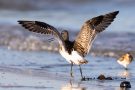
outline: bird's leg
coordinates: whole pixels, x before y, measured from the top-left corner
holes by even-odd
[[[125,66],[125,70],[128,70],[127,66],[126,68]]]
[[[81,76],[83,78],[81,66],[79,65]]]
[[[71,77],[73,77],[73,73],[72,69],[73,65],[73,62],[71,62],[71,68],[70,73]]]
[[[127,63],[125,66],[125,70],[128,70],[127,65],[128,67]]]

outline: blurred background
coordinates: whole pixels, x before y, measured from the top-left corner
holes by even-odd
[[[134,0],[82,0],[38,0],[11,0],[0,0],[0,24],[3,25],[3,24],[7,25],[17,25],[17,21],[21,19],[28,20],[37,20],[44,21],[57,27],[63,27],[72,31],[73,31],[73,29],[78,31],[78,30],[84,22],[85,21],[95,16],[118,10],[120,11],[119,15],[117,16],[117,20],[115,20],[115,24],[114,22],[107,31],[114,32],[134,32],[135,26],[134,24],[135,22],[134,14],[135,6],[134,4],[135,2]]]
[[[19,20],[33,20],[42,21],[54,26],[55,27],[59,29],[60,31],[64,29],[68,30],[70,33],[70,39],[73,40],[80,29],[83,23],[87,20],[92,18],[93,17],[104,14],[114,11],[119,10],[120,12],[114,22],[109,26],[105,32],[100,34],[101,35],[100,40],[98,37],[95,42],[93,47],[105,49],[125,50],[129,51],[135,49],[133,45],[135,45],[135,42],[132,42],[135,40],[134,36],[135,30],[135,15],[134,17],[135,11],[135,1],[133,0],[80,0],[29,0],[0,0],[0,45],[3,46],[7,46],[9,50],[10,49],[25,50],[43,50],[47,48],[50,50],[53,46],[49,48],[48,47],[48,42],[46,42],[46,46],[42,41],[47,41],[48,37],[44,38],[41,36],[44,39],[42,40],[34,36],[37,34],[30,35],[33,33],[27,32],[29,31],[23,29],[17,22]],[[53,48],[54,51],[57,51],[57,48]]]

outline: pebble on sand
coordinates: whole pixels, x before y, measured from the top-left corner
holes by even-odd
[[[129,81],[123,81],[120,83],[120,87],[123,88],[131,88],[131,85]]]

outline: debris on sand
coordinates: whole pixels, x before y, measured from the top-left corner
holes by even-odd
[[[104,75],[102,74],[100,75],[99,75],[97,79],[101,80],[105,80],[106,79]]]
[[[97,78],[95,77],[84,77],[80,80],[82,81],[86,81],[95,80],[126,80],[126,78],[117,77],[107,76],[106,76],[102,74],[100,74]]]
[[[111,77],[104,77],[106,76],[102,74],[100,75],[99,75],[97,79],[100,80],[113,80],[113,78]]]

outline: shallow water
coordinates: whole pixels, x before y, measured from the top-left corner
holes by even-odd
[[[89,89],[98,90],[120,90],[119,88],[120,82],[124,81],[126,80],[131,82],[132,88],[129,90],[134,90],[135,88],[134,86],[135,82],[135,69],[133,68],[135,64],[135,62],[134,62],[130,65],[129,66],[129,70],[127,71],[121,66],[116,62],[116,58],[106,57],[94,57],[90,55],[89,55],[85,58],[90,62],[86,65],[82,65],[83,73],[86,77],[91,78],[97,78],[100,74],[104,74],[106,76],[110,76],[118,79],[110,80],[99,80],[95,79],[87,81],[81,81],[81,79],[78,66],[74,66],[73,68],[74,74],[74,78],[71,78],[69,74],[70,66],[65,59],[60,56],[59,54],[51,52],[42,52],[44,51],[35,52],[15,51],[9,50],[5,48],[1,48],[0,51],[0,88],[2,89],[9,90],[13,89],[14,90],[20,90],[25,89],[34,90],[38,89],[41,90],[45,89],[50,90],[73,90],[71,89],[80,90],[91,90]],[[120,78],[125,78],[126,76],[126,79],[122,79]]]

